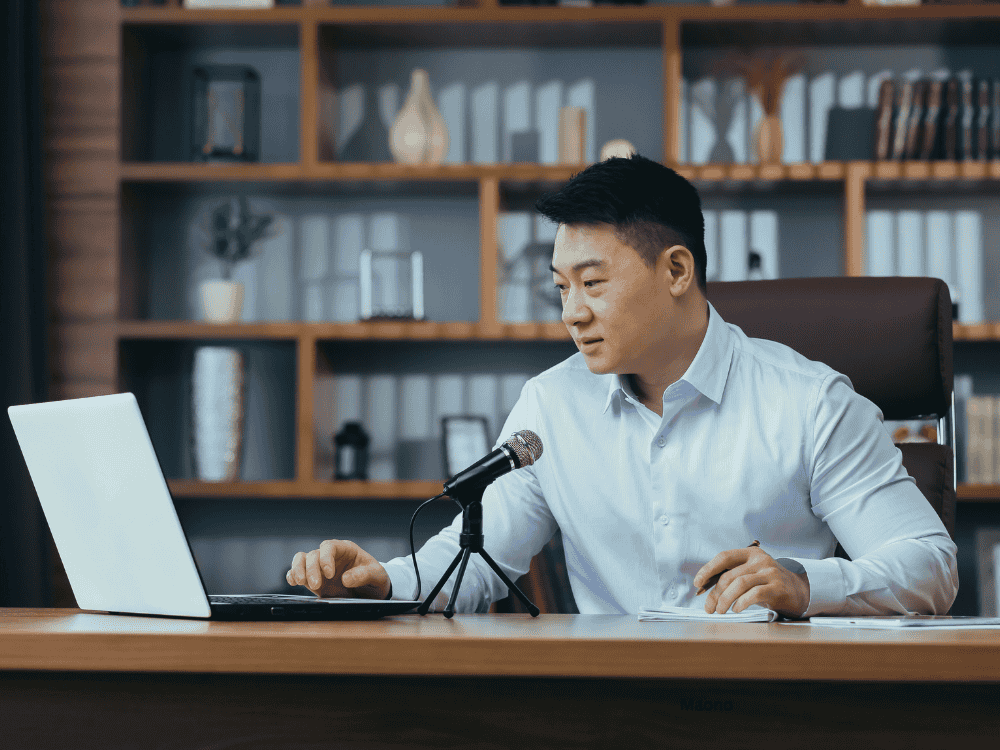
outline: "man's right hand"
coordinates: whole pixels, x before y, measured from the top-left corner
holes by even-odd
[[[318,597],[388,599],[391,589],[390,581],[383,566],[373,557],[353,542],[341,540],[328,540],[321,543],[320,548],[307,553],[299,551],[294,555],[290,569],[286,574],[286,581],[293,586],[303,585]]]

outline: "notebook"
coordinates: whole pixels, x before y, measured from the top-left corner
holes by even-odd
[[[779,618],[778,612],[756,605],[751,605],[741,612],[729,612],[721,614],[705,612],[704,608],[700,607],[691,608],[670,606],[653,609],[644,609],[639,612],[639,621],[701,622],[773,622]]]
[[[161,469],[136,400],[131,392],[104,396],[8,407],[9,417],[79,608],[116,613],[237,620],[304,619],[371,619],[413,611],[421,602],[356,599],[321,599],[314,596],[276,594],[208,595]]]

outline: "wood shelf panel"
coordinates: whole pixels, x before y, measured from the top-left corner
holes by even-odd
[[[953,323],[953,339],[957,341],[973,341],[996,342],[1000,341],[1000,322],[982,322],[984,323],[971,324]]]
[[[957,496],[960,501],[979,502],[993,502],[1000,501],[1000,485],[984,485],[978,484],[974,485],[964,484],[959,484],[957,488]]]
[[[273,481],[251,482],[204,482],[196,480],[174,480],[167,481],[171,492],[176,498],[243,498],[366,499],[381,499],[418,500],[432,498],[443,490],[443,482],[411,481],[378,482],[370,481]]]
[[[181,498],[283,498],[376,499],[427,499],[440,493],[444,482],[412,481],[379,482],[351,481],[272,481],[250,482],[204,482],[196,480],[174,480],[167,481],[173,496]],[[958,500],[965,502],[1000,502],[1000,485],[977,485],[959,484],[957,491]]]
[[[172,339],[235,339],[258,340],[310,338],[320,340],[449,340],[461,341],[492,340],[522,340],[569,341],[569,334],[562,322],[493,323],[418,321],[408,322],[367,322],[337,323],[282,321],[251,323],[215,324],[197,321],[119,321],[116,326],[118,339],[135,340]],[[986,322],[975,324],[953,323],[953,339],[957,341],[1000,341],[1000,322]]]
[[[569,341],[569,334],[562,322],[508,323],[436,322],[432,321],[390,322],[322,323],[283,321],[252,323],[216,324],[194,321],[122,321],[117,324],[117,337],[123,340],[239,339],[245,340],[300,339],[325,341],[336,340],[451,340],[458,341],[503,340],[520,341],[524,340]]]

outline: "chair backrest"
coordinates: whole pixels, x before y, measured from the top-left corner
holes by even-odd
[[[792,348],[809,359],[821,361],[850,378],[855,390],[879,406],[886,420],[903,420],[923,416],[943,417],[950,410],[953,381],[951,300],[947,285],[939,279],[916,277],[832,277],[708,283],[708,298],[726,322],[739,326],[747,336],[777,341]]]
[[[940,279],[917,277],[832,277],[708,283],[708,298],[724,320],[740,327],[748,337],[772,340],[787,345],[809,359],[820,361],[848,377],[856,391],[878,405],[887,421],[948,415],[952,400],[953,373],[951,300],[947,285]],[[954,538],[955,496],[952,449],[942,444],[900,444],[904,465]]]

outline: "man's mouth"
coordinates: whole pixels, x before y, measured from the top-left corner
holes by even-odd
[[[583,347],[593,345],[603,341],[603,338],[590,338],[586,339],[582,339],[580,342],[580,346]]]

